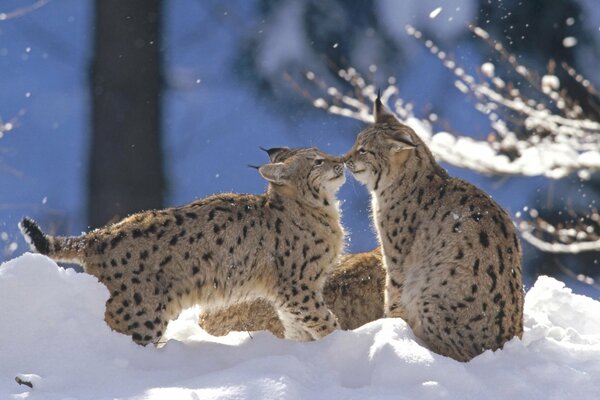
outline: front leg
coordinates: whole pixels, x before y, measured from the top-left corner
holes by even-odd
[[[286,339],[301,341],[307,341],[319,339],[327,335],[339,327],[336,317],[326,306],[321,292],[310,289],[307,285],[302,285],[306,290],[300,291],[296,291],[295,294],[282,293],[282,299],[276,307],[280,319],[284,328],[284,335]]]
[[[401,274],[395,273],[392,271],[387,270],[384,297],[384,307],[385,317],[392,318],[401,318],[406,320],[406,311],[402,301],[402,298],[404,286],[404,280]]]
[[[400,282],[388,273],[385,280],[385,291],[384,295],[385,315],[388,318],[400,318],[405,319],[405,314],[404,308],[402,305],[402,292],[403,284],[404,283]]]

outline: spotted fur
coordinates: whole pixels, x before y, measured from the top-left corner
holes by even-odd
[[[387,274],[385,292],[385,312],[387,316],[405,318],[417,336],[434,351],[465,362],[487,349],[496,349],[515,336],[521,336],[523,329],[523,292],[521,266],[521,250],[514,226],[506,212],[487,194],[467,182],[450,177],[435,161],[430,151],[411,128],[401,123],[383,107],[378,98],[375,109],[375,124],[362,131],[346,157],[346,164],[357,180],[366,185],[371,194],[373,219],[384,254],[384,264]]]
[[[270,183],[267,192],[261,195],[222,194],[209,197],[181,207],[139,213],[114,224],[90,232],[79,237],[55,237],[44,235],[33,221],[25,218],[21,224],[22,231],[35,249],[58,261],[76,262],[84,266],[86,272],[95,276],[109,289],[110,297],[106,303],[105,320],[114,330],[129,335],[139,344],[156,343],[164,333],[169,320],[176,318],[182,309],[198,303],[208,310],[262,297],[275,308],[283,324],[285,337],[296,340],[313,340],[328,334],[338,326],[336,319],[324,303],[322,289],[326,278],[343,250],[344,232],[340,222],[338,206],[335,194],[344,181],[343,164],[340,159],[329,156],[316,149],[278,149],[277,160],[259,168],[260,173]]]
[[[383,317],[383,296],[385,277],[381,257],[381,252],[379,248],[370,252],[354,254],[343,256],[327,280],[323,289],[325,303],[337,317],[341,329],[348,330],[357,328],[369,322]],[[279,337],[283,337],[283,327],[273,307],[267,302],[263,300],[258,300],[251,302],[237,304],[222,310],[202,313],[200,317],[200,325],[209,333],[216,336],[225,335],[231,331],[252,331],[267,330]]]

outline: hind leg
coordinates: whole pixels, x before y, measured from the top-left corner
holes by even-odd
[[[199,321],[202,328],[212,335],[217,336],[223,336],[227,334],[231,331],[252,331],[267,330],[278,337],[283,338],[283,328],[277,314],[270,303],[262,299],[236,304],[226,308],[208,312],[207,311],[201,312]]]
[[[144,346],[150,343],[157,344],[164,332],[169,321],[165,314],[166,307],[160,300],[158,296],[150,295],[144,296],[140,293],[121,292],[123,293],[116,293],[108,299],[106,305],[105,320],[112,329],[123,334],[131,336],[136,343]]]

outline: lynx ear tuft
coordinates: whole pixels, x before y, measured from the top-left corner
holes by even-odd
[[[289,182],[289,166],[283,163],[275,163],[271,164],[266,164],[257,168],[262,177],[267,180],[267,181],[276,185],[283,185]]]
[[[381,94],[379,89],[378,94],[376,99],[374,103],[374,108],[373,112],[375,123],[384,123],[397,121],[393,113],[390,112],[385,106],[381,100]]]
[[[377,116],[381,111],[384,106],[381,100],[381,91],[379,88],[377,91],[377,97],[374,103],[374,108],[373,112],[374,116]]]
[[[270,148],[268,149],[261,146],[259,146],[259,148],[267,153],[271,162],[276,162],[280,160],[281,156],[282,156],[286,154],[291,150],[287,147],[278,147]]]

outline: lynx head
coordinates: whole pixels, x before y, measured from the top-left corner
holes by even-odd
[[[414,154],[414,150],[420,142],[415,133],[411,128],[399,122],[392,113],[387,110],[378,96],[374,106],[374,113],[375,123],[359,133],[354,145],[348,153],[344,156],[345,164],[357,180],[368,187],[371,192],[383,189],[391,184],[397,176],[401,174],[406,163]]]
[[[259,167],[259,173],[270,183],[270,189],[287,197],[291,197],[314,207],[321,207],[335,204],[335,194],[345,181],[343,160],[338,157],[331,156],[315,148],[300,148],[296,149],[282,148],[275,148],[267,150],[272,163]]]

